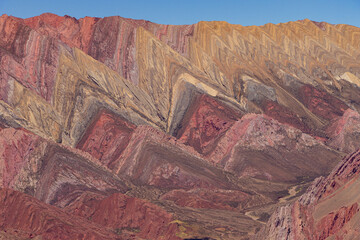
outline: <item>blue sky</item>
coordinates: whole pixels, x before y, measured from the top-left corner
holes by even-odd
[[[147,0],[49,0],[0,0],[0,16],[4,13],[18,17],[25,18],[35,16],[45,12],[51,12],[60,15],[69,15],[78,18],[89,16],[100,17],[117,15],[130,18],[139,19],[145,19],[153,22],[165,24],[191,24],[202,20],[207,21],[215,20],[244,25],[262,25],[269,22],[274,23],[284,22],[298,20],[306,18],[317,21],[325,21],[331,23],[342,23],[354,25],[360,27],[360,0],[271,0],[178,0],[157,0],[155,1]]]

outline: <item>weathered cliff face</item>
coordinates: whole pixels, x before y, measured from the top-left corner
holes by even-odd
[[[57,235],[73,239],[190,239],[194,238],[247,239],[257,232],[277,206],[293,201],[314,178],[328,174],[344,155],[359,149],[360,71],[360,30],[356,27],[313,22],[309,20],[247,27],[220,22],[201,22],[192,25],[174,26],[116,17],[76,19],[47,13],[33,18],[23,19],[5,15],[0,17],[0,187],[6,196],[0,209],[6,218],[0,228],[0,238],[28,238],[38,236],[48,240]],[[307,193],[308,198],[276,210],[267,227],[270,238],[298,236],[296,232],[287,230],[297,216],[306,217],[304,239],[313,233],[320,238],[353,231],[358,209],[356,201],[337,206],[332,212],[320,212],[315,216],[309,215],[321,201],[316,194]],[[320,180],[312,188],[315,193],[320,185],[329,185],[336,190],[326,189],[322,196],[331,196],[349,179],[337,177],[333,187]],[[30,206],[23,211],[24,222],[10,217],[22,204]],[[39,215],[31,226],[29,219]],[[275,231],[282,225],[284,230]]]
[[[120,193],[115,193],[108,197],[100,196],[96,194],[92,194],[85,193],[82,196],[65,208],[66,212],[88,219],[97,224],[108,228],[115,229],[119,235],[122,232],[135,235],[141,238],[148,239],[181,239],[176,236],[178,229],[177,224],[172,222],[174,219],[172,215],[160,207],[143,200],[136,198],[127,196]]]
[[[352,26],[323,24],[322,28],[307,20],[276,25],[269,24],[259,27],[245,27],[219,22],[202,22],[189,26],[167,26],[144,21],[112,17],[101,19],[87,17],[79,20],[67,16],[61,17],[49,13],[25,20],[6,16],[1,17],[2,30],[3,100],[10,104],[18,103],[14,89],[23,92],[22,86],[32,90],[56,107],[39,105],[29,113],[21,113],[27,121],[31,114],[39,108],[53,120],[46,126],[36,125],[44,131],[56,124],[63,139],[69,135],[75,139],[66,140],[73,146],[79,141],[78,136],[72,136],[71,132],[78,130],[79,126],[73,126],[74,117],[83,117],[88,123],[101,106],[123,114],[130,122],[150,124],[179,137],[187,125],[192,111],[197,108],[193,101],[206,102],[192,97],[196,93],[210,95],[232,106],[227,115],[235,111],[250,112],[263,112],[283,123],[289,124],[309,133],[325,137],[324,128],[334,117],[341,116],[347,108],[359,109],[358,86],[359,68],[357,59],[359,55],[357,40],[350,36],[357,34],[358,29]],[[111,98],[99,102],[90,97],[101,98]],[[106,65],[97,64],[87,55]],[[79,104],[88,111],[81,111]],[[31,109],[30,103],[22,102]],[[66,91],[69,97],[62,97]],[[80,96],[81,102],[73,96]],[[79,49],[74,51],[68,47]],[[89,89],[84,93],[83,88]]]
[[[209,160],[215,163],[223,166],[225,170],[232,172],[239,176],[248,176],[276,181],[291,181],[296,182],[304,176],[311,177],[321,175],[331,171],[334,166],[338,162],[339,154],[335,151],[327,147],[319,141],[307,134],[301,132],[300,130],[278,122],[265,115],[247,114],[233,125],[219,142],[212,155],[210,155]]]
[[[0,133],[2,149],[0,161],[1,171],[0,177],[3,201],[0,210],[4,215],[2,222],[3,229],[10,232],[20,230],[19,237],[30,237],[41,236],[45,239],[121,239],[129,234],[143,238],[176,239],[177,226],[171,223],[173,216],[165,210],[149,202],[121,194],[131,189],[131,184],[113,174],[107,169],[101,166],[102,162],[82,152],[65,148],[41,138],[27,131],[10,128],[5,128]],[[8,188],[27,193],[28,195],[21,194]],[[71,226],[80,224],[80,228]],[[106,230],[100,230],[104,225]],[[23,206],[30,206],[23,210]]]
[[[116,193],[106,198],[95,194],[84,194],[64,209],[60,209],[44,203],[26,194],[8,189],[1,189],[0,194],[1,207],[0,210],[1,214],[0,221],[2,227],[2,231],[10,235],[14,235],[19,239],[31,239],[37,237],[43,239],[155,239],[181,239],[176,236],[178,229],[177,224],[170,222],[173,220],[173,216],[154,204],[135,198],[131,198],[119,193]]]
[[[356,150],[360,148],[360,116],[358,112],[348,109],[342,116],[334,119],[327,129],[328,134],[330,138],[327,143],[328,145],[332,147],[348,153],[354,152]]]
[[[2,231],[10,235],[15,235],[17,239],[30,239],[41,235],[41,239],[122,239],[118,236],[109,229],[105,229],[92,223],[84,218],[74,218],[71,214],[67,214],[59,209],[55,207],[46,204],[26,194],[8,189],[0,189],[0,196],[1,206],[0,210],[1,214],[0,220],[2,228]]]
[[[290,205],[282,207],[275,211],[264,228],[253,239],[358,239],[360,235],[359,216],[360,218],[359,205],[360,195],[358,190],[359,184],[360,151],[359,150],[348,155],[326,178],[322,177],[315,180],[304,195],[301,196],[299,200]]]

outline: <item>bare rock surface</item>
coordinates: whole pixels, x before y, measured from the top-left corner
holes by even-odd
[[[3,14],[0,21],[0,239],[248,239],[255,236],[259,239],[321,239],[332,238],[357,239],[359,230],[358,201],[358,167],[360,92],[360,51],[359,28],[347,25],[314,22],[307,19],[293,22],[246,27],[222,22],[201,22],[190,25],[166,25],[114,16],[102,18],[86,17],[81,19],[47,13],[32,18],[22,19]],[[352,153],[339,164],[342,157]]]

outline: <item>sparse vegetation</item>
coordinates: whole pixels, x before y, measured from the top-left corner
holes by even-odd
[[[259,217],[258,221],[265,222],[267,222],[271,215],[265,212],[263,213],[261,213]]]

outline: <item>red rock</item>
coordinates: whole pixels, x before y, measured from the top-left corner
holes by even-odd
[[[322,30],[325,31],[326,29],[326,25],[328,25],[324,22],[321,22],[311,21]]]
[[[285,123],[299,129],[305,133],[310,133],[310,128],[303,122],[301,120],[298,116],[288,108],[279,104],[276,102],[270,100],[266,100],[262,105],[263,105],[264,113],[274,119],[282,123]]]
[[[0,189],[0,225],[2,230],[13,234],[20,238],[33,238],[40,235],[43,240],[68,239],[123,239],[110,230],[79,217],[76,218],[72,215],[64,212],[60,209],[46,204],[28,195],[8,189]]]
[[[177,235],[187,238],[241,239],[250,237],[261,223],[242,214],[248,209],[273,202],[289,183],[296,184],[329,172],[342,153],[336,150],[351,152],[358,148],[358,114],[351,112],[359,108],[358,79],[359,73],[357,27],[314,23],[309,20],[257,27],[234,26],[224,22],[201,22],[194,25],[174,26],[116,17],[76,19],[68,16],[61,17],[53,14],[44,14],[35,18],[21,19],[3,15],[0,19],[0,121],[14,127],[20,126],[34,132],[0,126],[0,185],[29,194],[5,193],[0,214],[0,238],[26,238],[110,239],[123,238],[176,239]],[[345,233],[355,238],[360,235],[351,224],[359,219],[357,189],[359,167],[358,152],[350,156],[326,178],[317,179],[300,200],[275,212],[269,224],[271,232],[263,236],[275,239],[297,238],[310,239],[314,236],[340,238]],[[149,198],[160,206],[122,194]],[[173,215],[184,221],[179,228],[172,223]],[[123,119],[159,127],[137,126]],[[184,234],[183,230],[193,228],[194,235]],[[264,112],[265,115],[248,114],[240,119],[243,113]],[[168,136],[165,131],[173,132],[176,137]],[[304,133],[317,133],[316,138]],[[3,225],[11,232],[4,234]],[[45,98],[45,103],[33,93]]]
[[[331,237],[334,239],[347,239],[342,237],[348,236],[354,239],[358,239],[360,235],[359,226],[357,220],[360,216],[359,211],[359,193],[357,193],[360,170],[360,151],[358,150],[344,158],[343,161],[336,166],[329,176],[316,179],[308,189],[305,194],[292,204],[278,209],[272,215],[267,223],[254,239],[272,239],[275,237],[286,237],[289,239],[311,239],[322,240]]]
[[[232,126],[236,120],[240,118],[240,114],[229,108],[221,104],[207,95],[202,95],[196,100],[186,114],[182,123],[182,128],[178,131],[177,136],[181,142],[191,146],[200,153],[204,155],[207,155],[211,153],[216,145],[217,140],[224,134],[224,132]]]
[[[220,186],[227,188],[232,185],[224,174],[221,169],[216,168],[200,158],[200,155],[190,147],[183,144],[174,137],[165,134],[158,130],[148,126],[138,126],[133,134],[129,144],[121,156],[116,162],[114,171],[121,176],[126,175],[130,177],[136,183],[146,184],[168,189],[179,188],[187,189],[194,188],[215,188]]]
[[[138,82],[138,72],[135,53],[136,51],[135,47],[136,31],[137,27],[142,27],[153,33],[156,37],[164,42],[181,54],[186,55],[188,50],[188,43],[187,39],[193,34],[194,29],[194,25],[188,25],[172,26],[156,24],[148,21],[128,19],[117,16],[112,17],[98,18],[87,17],[78,19],[68,16],[61,17],[50,13],[46,13],[39,16],[22,20],[25,24],[43,35],[52,37],[60,40],[71,47],[77,47],[94,58],[104,63],[112,69],[118,72],[125,78],[137,84]]]
[[[295,181],[303,176],[311,176],[315,177],[331,170],[336,163],[339,155],[314,138],[304,133],[298,129],[286,124],[282,124],[266,115],[252,114],[246,114],[230,128],[220,140],[212,153],[207,159],[215,164],[223,166],[225,170],[233,172],[239,176],[245,177],[253,177],[275,181]],[[312,154],[322,152],[322,157]],[[326,155],[326,159],[322,158]],[[313,166],[317,163],[317,167]]]
[[[14,181],[22,168],[29,159],[31,152],[38,146],[40,138],[35,135],[23,130],[18,130],[11,128],[5,128],[0,133],[0,167],[1,173],[0,177],[1,183],[0,187],[11,187]]]
[[[94,157],[98,159],[103,164],[111,169],[113,168],[112,164],[121,154],[127,146],[131,137],[131,135],[135,128],[135,125],[132,124],[123,119],[105,111],[100,111],[94,119],[77,145],[77,148],[89,153]]]
[[[325,119],[330,120],[334,119],[335,117],[342,116],[345,111],[348,107],[347,105],[338,99],[326,92],[322,90],[316,88],[310,85],[304,85],[299,91],[300,99],[309,110],[315,114]]]
[[[360,114],[352,109],[347,109],[342,116],[334,119],[333,120],[326,129],[327,134],[331,138],[327,142],[328,145],[332,147],[348,153],[356,151],[360,146]]]
[[[132,229],[137,236],[147,239],[181,239],[175,235],[178,230],[177,225],[173,223],[173,216],[161,208],[155,205],[143,200],[127,196],[123,194],[116,193],[106,198],[86,193],[70,205],[64,209],[68,212],[89,219],[93,222],[108,228],[115,229]]]
[[[165,194],[160,198],[163,200],[169,200],[174,202],[178,205],[184,207],[200,208],[211,209],[216,209],[231,210],[236,208],[241,209],[248,206],[249,202],[255,200],[250,195],[240,191],[232,190],[210,189],[212,190],[204,189],[192,189],[187,191],[183,190],[173,190]]]
[[[2,185],[17,188],[21,187],[43,201],[41,202],[27,195],[15,196],[16,200],[24,198],[36,206],[26,212],[16,213],[25,218],[28,225],[15,219],[18,225],[11,225],[12,220],[6,219],[9,223],[5,229],[14,229],[22,233],[16,236],[34,237],[40,235],[45,239],[115,239],[122,236],[133,229],[139,237],[154,239],[176,239],[177,225],[171,223],[173,217],[163,209],[146,201],[129,197],[120,193],[127,190],[126,186],[113,175],[89,163],[89,159],[81,159],[86,155],[80,155],[75,151],[65,149],[52,143],[48,143],[36,135],[20,129],[7,128],[0,131],[0,144],[5,147],[0,149],[0,166],[3,166],[1,175],[3,179]],[[75,214],[82,217],[67,216],[59,209],[48,205],[43,202],[61,207],[65,207],[69,214]],[[4,202],[7,210],[16,211],[12,209],[25,203],[15,202],[10,207]],[[103,122],[108,123],[114,120],[110,115],[103,114]],[[42,148],[41,144],[46,144],[42,155],[35,151]],[[98,230],[100,225],[105,226],[104,230]],[[28,220],[34,216],[39,220]],[[110,192],[118,192],[108,197]],[[37,214],[45,218],[37,218]],[[2,197],[0,192],[0,206]],[[38,228],[37,224],[44,224]],[[18,183],[23,179],[27,180],[23,182]],[[73,228],[76,223],[79,227]],[[4,201],[12,198],[6,197]],[[89,216],[93,219],[89,222]],[[138,227],[141,231],[137,232]],[[47,217],[49,213],[51,217]],[[68,222],[71,218],[72,222]],[[120,233],[122,229],[124,233]]]
[[[358,203],[354,203],[354,204],[348,207],[343,207],[339,209],[336,213],[333,212],[322,218],[316,226],[317,232],[317,239],[322,240],[323,240],[330,236],[335,234],[341,230],[352,218],[359,210]]]
[[[78,20],[72,17],[66,16],[62,17],[50,13],[46,13],[35,17],[24,19],[24,23],[31,28],[35,30],[44,35],[52,37],[60,40],[70,46],[79,48],[87,52],[91,39],[94,26],[99,19],[99,18],[86,17],[82,19]]]
[[[0,178],[1,182],[1,186],[23,191],[28,193],[45,202],[58,206],[64,206],[75,199],[85,191],[93,191],[107,195],[113,192],[126,192],[129,188],[121,179],[107,170],[100,167],[100,163],[90,157],[65,148],[41,138],[36,135],[25,130],[19,129],[7,128],[0,131],[0,167],[1,173]]]
[[[60,43],[54,39],[43,36],[22,23],[22,20],[13,17],[3,16],[0,17],[0,29],[3,29],[0,33],[0,48],[1,46],[0,63],[1,72],[0,84],[4,89],[0,91],[0,98],[6,102],[8,101],[9,87],[10,79],[15,79],[44,98],[48,101],[51,101],[54,86],[55,76],[58,67],[59,49]]]
[[[334,168],[327,178],[323,180],[321,185],[317,187],[317,191],[313,194],[317,199],[317,201],[330,195],[342,186],[353,183],[352,179],[354,179],[359,175],[360,169],[359,170],[360,162],[360,154],[359,150],[355,152],[346,156],[340,164]]]
[[[111,169],[115,172],[127,175],[144,183],[157,186],[170,187],[182,187],[201,186],[206,187],[212,185],[182,167],[183,163],[179,160],[174,162],[171,158],[172,155],[182,159],[188,156],[192,159],[200,156],[193,149],[181,143],[175,138],[167,135],[158,130],[148,126],[140,126],[136,128],[133,124],[129,123],[124,120],[109,113],[101,111],[90,125],[77,147],[89,153],[103,164]],[[152,166],[146,169],[142,162],[146,161]],[[165,152],[163,157],[159,152]]]

